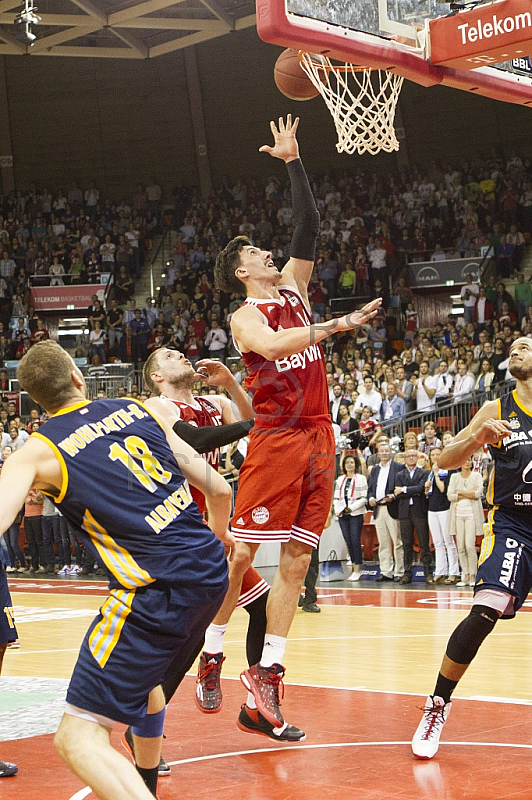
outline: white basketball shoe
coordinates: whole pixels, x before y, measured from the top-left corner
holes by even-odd
[[[419,759],[425,760],[433,758],[438,751],[441,732],[451,710],[452,702],[445,703],[441,697],[435,696],[428,696],[422,718],[412,740],[412,750],[415,757]]]

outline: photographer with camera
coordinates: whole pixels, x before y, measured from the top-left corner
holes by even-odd
[[[396,477],[403,467],[392,459],[392,454],[389,440],[379,442],[377,452],[380,463],[371,470],[368,488],[368,505],[373,510],[379,547],[378,551],[381,575],[376,580],[380,582],[389,581],[400,581],[404,573],[403,547],[398,518],[398,504],[394,493],[396,482]]]
[[[347,454],[343,461],[343,474],[336,478],[333,501],[334,512],[338,519],[343,536],[346,543],[352,564],[352,573],[349,577],[348,581],[359,581],[361,576],[360,567],[363,561],[362,557],[361,536],[368,490],[366,478],[361,472],[359,459]]]

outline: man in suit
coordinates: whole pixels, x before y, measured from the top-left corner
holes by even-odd
[[[379,559],[381,574],[377,581],[399,581],[404,573],[404,565],[403,546],[398,518],[398,502],[395,496],[396,477],[403,469],[402,465],[396,463],[391,457],[391,448],[388,439],[379,442],[377,452],[380,462],[371,470],[368,487],[368,504],[374,512],[377,536],[379,543]]]
[[[333,399],[330,403],[330,412],[333,423],[337,424],[341,423],[338,417],[340,405],[345,405],[348,409],[350,404],[347,398],[343,397],[342,387],[338,382],[333,385]]]
[[[399,583],[408,584],[412,582],[412,568],[414,533],[415,528],[420,548],[426,583],[433,583],[431,568],[431,556],[429,546],[428,505],[425,493],[425,483],[428,478],[428,471],[417,467],[418,454],[417,450],[410,449],[405,452],[405,466],[396,476],[394,493],[398,502],[398,516],[402,541],[404,549],[404,574]]]

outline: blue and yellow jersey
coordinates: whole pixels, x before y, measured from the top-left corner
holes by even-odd
[[[497,445],[490,445],[490,451],[495,463],[486,494],[487,501],[491,505],[525,511],[532,509],[532,409],[528,409],[522,404],[515,390],[510,394],[497,401],[499,405],[499,418],[509,422],[512,431]]]
[[[82,538],[90,544],[111,575],[111,586],[132,590],[159,580],[176,585],[218,585],[226,578],[226,563],[223,545],[203,522],[188,485],[170,449],[164,430],[148,409],[135,400],[127,398],[78,403],[58,413],[32,435],[45,441],[53,450],[61,465],[63,479],[59,496],[54,499],[61,511]]]

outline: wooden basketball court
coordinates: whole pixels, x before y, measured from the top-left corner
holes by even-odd
[[[286,657],[287,681],[283,710],[286,720],[306,730],[307,738],[298,745],[283,745],[264,737],[242,733],[234,724],[246,694],[237,677],[245,664],[244,643],[248,614],[237,610],[226,634],[223,680],[224,706],[219,715],[201,715],[194,702],[194,677],[187,678],[169,707],[163,754],[172,767],[172,776],[159,780],[160,800],[191,800],[215,795],[220,800],[322,800],[347,798],[361,800],[441,798],[445,800],[529,800],[532,796],[532,728],[530,724],[532,696],[528,668],[531,647],[529,603],[514,621],[499,622],[460,685],[436,760],[418,763],[411,754],[410,741],[426,696],[432,689],[447,638],[470,605],[473,592],[447,588],[378,588],[369,584],[348,589],[343,584],[318,590],[322,614],[296,613]],[[86,628],[106,593],[103,582],[17,579],[10,582],[22,648],[6,652],[0,687],[0,757],[19,764],[19,776],[0,781],[1,800],[79,800],[95,796],[74,777],[56,756],[52,741],[61,713],[66,686]],[[118,748],[123,726],[117,725],[113,738]]]

